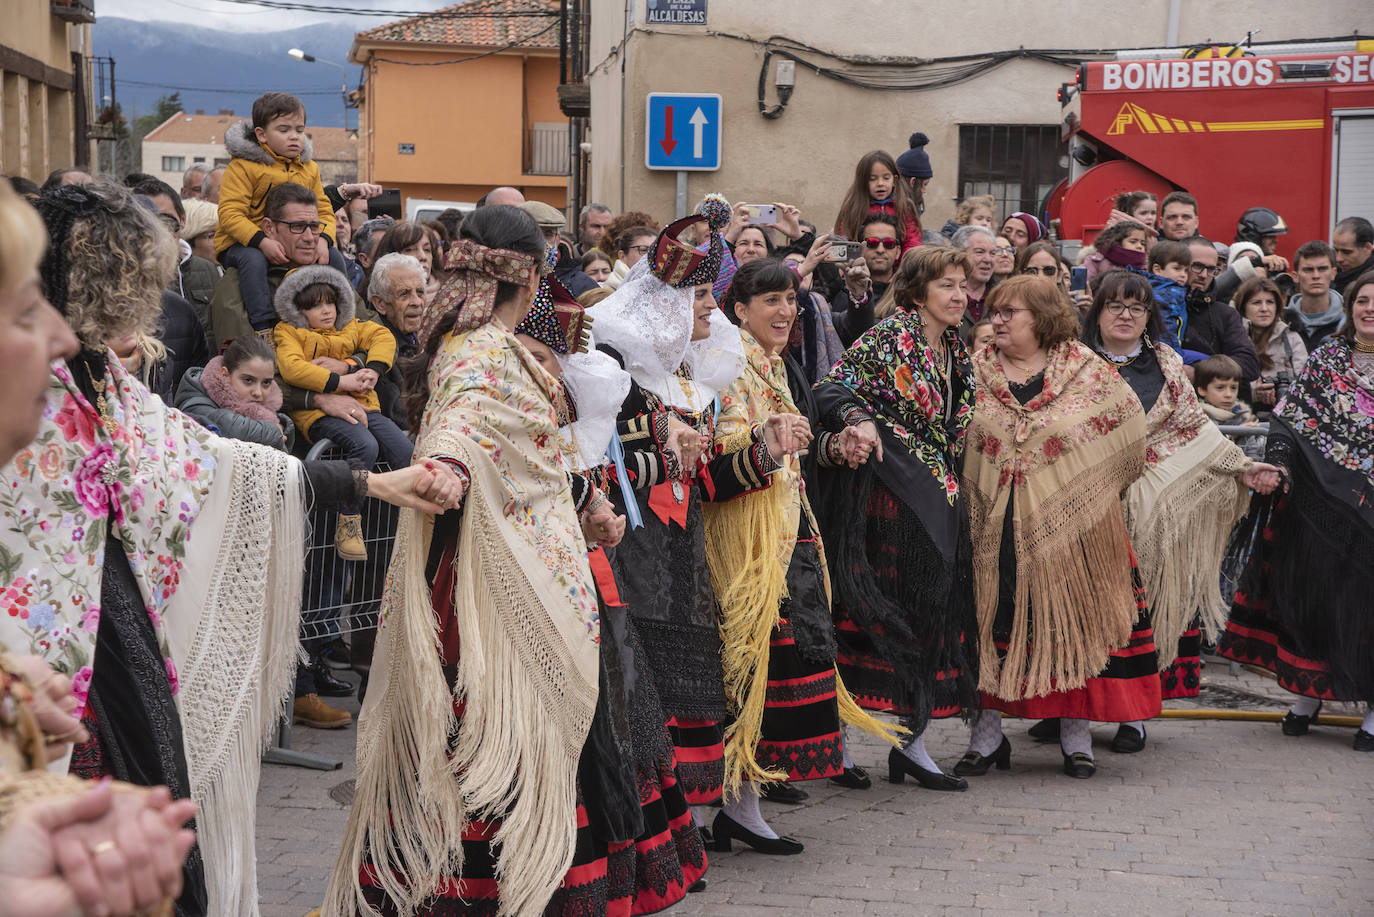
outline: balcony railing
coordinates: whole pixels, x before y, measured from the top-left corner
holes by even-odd
[[[95,0],[51,0],[50,6],[51,14],[69,23],[92,23],[96,22],[95,9]]]
[[[534,175],[569,175],[569,139],[567,123],[553,122],[536,122],[531,125],[529,136],[529,156],[526,173]]]

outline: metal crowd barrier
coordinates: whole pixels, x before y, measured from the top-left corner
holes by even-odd
[[[309,523],[301,613],[300,639],[304,643],[329,640],[347,634],[358,635],[376,628],[385,578],[390,561],[399,513],[398,508],[379,500],[365,500],[362,507],[363,535],[368,555],[367,561],[344,561],[335,550],[334,537],[337,512],[313,509]],[[343,762],[289,748],[293,719],[289,710],[278,728],[276,744],[264,753],[263,762],[327,770],[339,769]],[[342,451],[328,439],[322,439],[309,450],[305,460],[342,459]],[[386,471],[390,467],[379,463],[377,470]]]

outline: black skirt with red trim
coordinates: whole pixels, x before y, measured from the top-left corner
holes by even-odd
[[[723,725],[720,721],[670,718],[667,724],[676,763],[677,776],[684,796],[689,805],[705,805],[720,804],[724,778],[724,738]]]
[[[1325,662],[1308,657],[1299,651],[1293,637],[1269,612],[1268,601],[1263,597],[1241,589],[1236,592],[1226,628],[1218,644],[1217,655],[1240,663],[1258,666],[1274,673],[1280,686],[1291,693],[1324,700],[1348,700],[1335,692],[1329,667]]]
[[[1191,698],[1199,695],[1201,678],[1201,648],[1200,627],[1194,626],[1181,635],[1177,645],[1176,655],[1172,663],[1165,669],[1160,672],[1163,699]]]
[[[1157,717],[1162,710],[1162,684],[1151,622],[1138,572],[1133,574],[1138,615],[1130,638],[1126,645],[1110,653],[1106,668],[1096,676],[1088,679],[1083,687],[1067,691],[1054,691],[1042,696],[1010,701],[983,693],[983,707],[1025,718],[1038,719],[1061,717],[1110,722],[1129,722]],[[999,654],[1005,654],[1008,645],[1006,632],[994,633]]]
[[[977,701],[972,676],[960,673],[976,673],[976,658],[969,658],[966,626],[973,625],[971,592],[963,591],[951,600],[966,605],[963,616],[951,615],[947,621],[917,620],[909,621],[913,641],[922,642],[907,655],[917,658],[956,659],[956,664],[921,670],[906,665],[899,677],[890,658],[879,649],[881,634],[869,633],[855,621],[842,601],[836,601],[833,614],[838,643],[837,667],[847,689],[860,706],[909,718],[919,731],[927,718],[941,719],[960,715]],[[912,509],[906,507],[882,481],[875,479],[868,494],[865,551],[877,589],[898,605],[912,605],[901,594],[910,579],[906,574],[916,566],[908,554],[923,543],[911,534],[919,524]],[[945,633],[933,632],[931,625],[938,623],[948,626]],[[918,698],[921,709],[916,711],[912,698]]]
[[[789,781],[810,780],[839,775],[843,770],[841,737],[834,666],[808,662],[798,649],[790,620],[784,617],[774,629],[770,642],[767,685],[761,732],[755,755],[756,762],[765,769],[785,772]]]

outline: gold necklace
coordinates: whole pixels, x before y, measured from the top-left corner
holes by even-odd
[[[89,365],[87,365],[87,375],[93,389],[96,393],[96,407],[104,427],[109,435],[113,437],[118,429],[118,425],[114,418],[105,393],[109,382],[104,378],[97,380]]]
[[[1358,336],[1354,338],[1354,343],[1356,351],[1363,353],[1374,353],[1374,343],[1367,343],[1361,340],[1360,340]]]

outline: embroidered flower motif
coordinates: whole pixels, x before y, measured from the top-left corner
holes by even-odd
[[[116,494],[119,487],[118,480],[106,482],[105,467],[114,461],[113,447],[108,443],[100,443],[95,449],[79,460],[74,478],[74,487],[78,500],[91,516],[98,518],[109,515],[112,505],[117,504]]]
[[[164,664],[172,695],[175,696],[179,693],[179,677],[177,668],[173,660],[169,657],[164,657]]]
[[[1001,440],[994,436],[986,435],[982,439],[979,445],[979,450],[990,457],[994,457],[1000,454],[1002,447]]]
[[[90,414],[68,393],[64,395],[62,406],[54,419],[57,426],[62,432],[67,442],[76,442],[87,451],[96,443],[96,419]]]
[[[1059,458],[1063,451],[1063,442],[1058,436],[1050,436],[1044,441],[1043,450],[1046,457],[1052,460]]]
[[[72,677],[72,693],[78,702],[79,708],[84,709],[89,693],[93,671],[90,666],[82,666]]]

